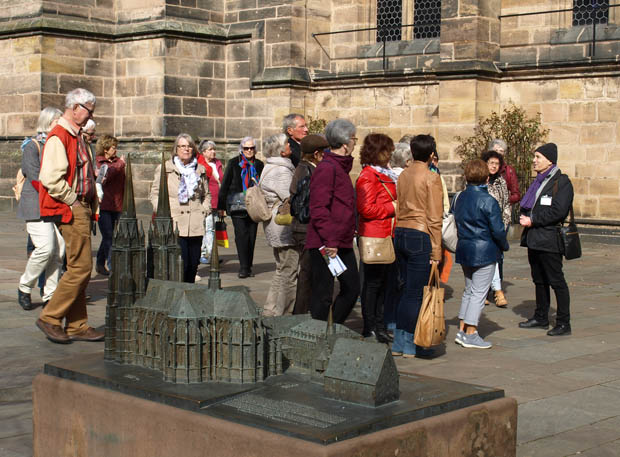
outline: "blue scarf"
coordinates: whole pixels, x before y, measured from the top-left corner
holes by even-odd
[[[250,161],[246,158],[244,154],[242,153],[240,158],[239,165],[241,168],[241,179],[243,188],[243,192],[246,192],[248,188],[253,186],[257,178],[257,173],[256,169],[254,165],[254,160]]]
[[[22,153],[24,149],[27,144],[32,141],[35,140],[42,146],[46,143],[47,133],[38,132],[36,136],[32,137],[26,137],[22,143],[20,147],[22,151]]]
[[[535,180],[530,186],[526,192],[520,203],[521,209],[527,211],[532,209],[536,201],[536,195],[542,183],[545,179],[557,165],[552,165],[548,170],[543,173],[538,174]]]

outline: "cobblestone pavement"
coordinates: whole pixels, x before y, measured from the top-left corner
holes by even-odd
[[[584,258],[565,263],[565,271],[572,295],[572,336],[551,338],[541,330],[522,330],[517,327],[518,322],[533,315],[534,295],[525,250],[513,242],[505,260],[506,292],[510,304],[507,310],[487,305],[481,320],[480,334],[495,345],[489,350],[464,349],[453,343],[459,305],[464,283],[460,268],[456,266],[446,287],[446,316],[450,327],[447,340],[432,360],[396,358],[399,370],[501,388],[519,403],[518,432],[518,456],[620,456],[620,284],[620,245],[584,244]],[[74,354],[103,351],[103,343],[76,343],[69,345],[57,345],[47,341],[34,324],[39,311],[22,311],[16,300],[18,279],[24,269],[26,236],[24,224],[11,213],[0,213],[0,349],[2,365],[0,372],[0,457],[30,456],[32,452],[31,383],[34,376],[41,371],[45,362],[69,357]],[[258,303],[265,299],[274,267],[273,257],[259,228],[254,270],[257,277],[242,281],[235,276],[238,268],[232,240],[230,249],[221,250],[223,286],[245,283]],[[90,295],[89,322],[96,327],[104,325],[106,279],[93,273],[88,291]],[[361,326],[359,303],[346,324],[358,331]],[[93,239],[93,252],[99,246],[99,236]],[[38,293],[33,291],[33,301],[39,301]]]

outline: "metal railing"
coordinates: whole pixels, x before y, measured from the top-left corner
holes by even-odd
[[[597,24],[607,26],[608,24],[608,13],[611,8],[620,7],[620,4],[613,4],[611,5],[594,3],[596,4],[576,5],[572,8],[528,12],[503,15],[498,16],[499,20],[510,18],[559,13],[573,13],[572,26],[587,26],[592,25],[592,36],[590,48],[590,57],[595,57],[596,53],[596,32]],[[586,23],[581,24],[576,23],[575,17],[584,13],[589,13],[589,18],[586,17],[581,19]],[[599,23],[597,19],[601,19],[597,13],[605,13],[605,21]],[[618,41],[616,40],[607,40],[604,41]]]
[[[411,40],[391,40],[388,32],[396,29],[415,28],[438,25],[436,22],[417,22],[414,24],[402,24],[390,26],[376,27],[371,27],[356,29],[352,29],[330,32],[312,33],[312,36],[329,60],[334,60],[343,59],[332,56],[318,38],[322,36],[328,36],[352,33],[378,31],[375,43],[381,43],[382,47],[381,51],[383,64],[382,66],[383,70],[388,70],[388,63],[387,61],[389,57],[386,52],[386,44],[390,42],[407,41],[415,41],[415,38]],[[344,58],[348,58],[367,59],[374,58],[377,56],[361,56],[349,56]],[[417,39],[439,38],[439,34],[435,37],[423,37]],[[404,53],[397,56],[417,55]]]

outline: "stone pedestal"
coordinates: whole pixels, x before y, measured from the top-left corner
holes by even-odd
[[[33,381],[34,455],[50,457],[62,456],[149,457],[180,455],[185,457],[202,456],[304,456],[410,456],[443,457],[469,455],[496,457],[516,455],[517,405],[515,399],[499,398],[441,414],[442,408],[438,405],[433,416],[383,428],[371,423],[355,435],[326,443],[321,438],[329,435],[329,428],[318,420],[314,437],[300,437],[307,425],[299,425],[298,430],[274,431],[269,425],[269,419],[248,425],[241,414],[208,414],[206,405],[193,411],[123,393],[106,388],[42,373]],[[376,414],[377,408],[367,408],[369,418]],[[331,416],[339,414],[338,407]],[[143,393],[148,397],[149,391]]]

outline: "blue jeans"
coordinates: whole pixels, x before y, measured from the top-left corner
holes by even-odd
[[[431,247],[430,236],[426,233],[413,229],[397,227],[395,231],[395,250],[401,278],[403,282],[403,290],[398,305],[396,317],[396,328],[412,334],[415,330],[423,296],[423,288],[428,282],[430,271],[430,259]]]
[[[97,265],[105,266],[106,262],[110,267],[111,259],[110,250],[112,243],[113,235],[116,222],[120,219],[120,212],[100,210],[98,224],[102,239],[100,246],[97,253]]]

